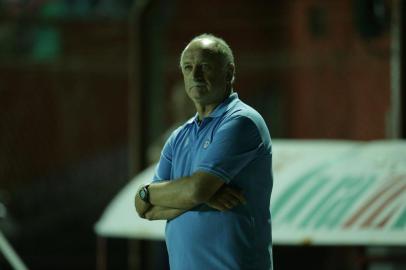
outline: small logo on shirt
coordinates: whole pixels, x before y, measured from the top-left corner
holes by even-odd
[[[203,145],[203,148],[206,149],[207,149],[210,143],[210,141],[208,140],[206,140]]]

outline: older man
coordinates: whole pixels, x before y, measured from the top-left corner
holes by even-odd
[[[181,53],[180,66],[184,79],[186,93],[193,102],[197,111],[196,115],[173,132],[165,144],[151,184],[140,187],[135,197],[136,210],[141,217],[151,220],[166,219],[166,239],[171,270],[241,269],[268,270],[272,268],[270,199],[273,181],[271,140],[266,124],[258,112],[241,101],[232,87],[234,79],[235,69],[233,53],[225,41],[211,34],[204,34],[194,38]]]

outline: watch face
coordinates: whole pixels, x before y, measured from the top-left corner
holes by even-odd
[[[144,189],[141,189],[139,193],[139,194],[142,200],[143,199],[146,197],[146,193]]]

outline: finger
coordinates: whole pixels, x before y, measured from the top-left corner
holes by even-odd
[[[241,201],[237,198],[231,194],[230,193],[226,193],[221,197],[225,203],[226,202],[231,206],[229,207],[234,207],[241,204]]]
[[[232,208],[232,203],[229,203],[225,198],[221,197],[217,197],[214,201],[214,199],[209,202],[209,204],[213,206],[217,209],[221,211],[225,211],[231,208]]]
[[[221,197],[223,198],[219,198],[219,203],[223,205],[226,209],[231,209],[238,205],[239,204],[241,204],[238,201],[234,200],[234,201],[226,199],[228,198]]]
[[[208,205],[208,206],[219,211],[224,211],[229,210],[226,207],[221,204],[217,202],[210,202],[206,204]]]
[[[212,199],[218,200],[222,200],[223,202],[224,203],[229,202],[227,203],[231,205],[229,207],[235,206],[240,204],[245,202],[244,201],[243,199],[241,202],[241,198],[238,197],[234,195],[230,192],[226,190],[225,189],[222,193],[216,194],[216,196]]]
[[[228,203],[228,201],[221,197],[217,197],[216,199],[213,199],[209,201],[209,204],[215,206],[215,208],[223,210],[226,210],[232,205]]]
[[[236,189],[231,187],[227,187],[226,189],[225,187],[225,192],[232,195],[234,197],[239,200],[239,202],[244,204],[246,203],[246,199],[244,195],[243,196],[242,192]]]
[[[226,210],[231,209],[241,204],[241,198],[236,197],[238,196],[233,195],[232,190],[231,188],[226,189],[226,187],[222,187],[209,201],[208,203],[216,205],[218,210],[222,209],[222,211]]]

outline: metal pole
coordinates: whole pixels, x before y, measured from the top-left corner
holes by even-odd
[[[396,0],[399,2],[400,18],[400,57],[401,61],[400,66],[400,79],[401,101],[401,109],[400,107],[401,113],[400,120],[401,138],[406,139],[406,87],[405,80],[406,72],[405,65],[406,61],[405,46],[406,48],[405,36],[406,35],[402,34],[406,23],[406,5],[404,1]]]
[[[0,251],[4,256],[9,263],[13,268],[15,270],[26,270],[28,269],[24,263],[9,243],[3,234],[0,229]]]
[[[128,120],[129,140],[129,180],[145,166],[145,147],[146,138],[144,110],[144,97],[145,93],[142,91],[145,85],[145,46],[145,35],[144,22],[145,12],[148,6],[152,2],[149,0],[136,0],[131,10],[129,18],[129,70],[129,93],[128,97],[129,115]],[[142,259],[139,253],[141,249],[141,241],[128,240],[128,269],[134,270],[141,269]]]
[[[97,249],[96,260],[96,266],[97,270],[107,270],[107,242],[106,244],[107,241],[108,240],[101,236],[98,236],[97,239],[97,244],[96,251]]]
[[[402,27],[401,11],[402,1],[400,0],[392,0],[391,36],[390,73],[391,90],[390,105],[390,109],[388,117],[388,122],[387,137],[393,139],[401,137],[402,125],[402,105],[401,86],[402,82],[401,73],[401,69]]]

